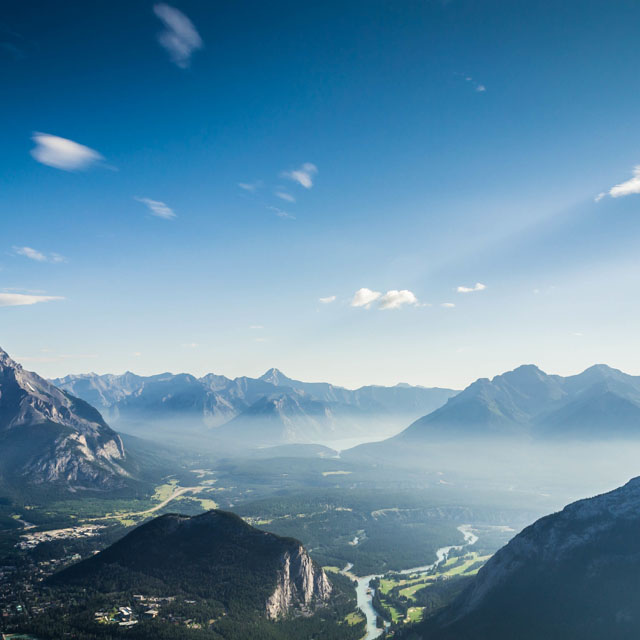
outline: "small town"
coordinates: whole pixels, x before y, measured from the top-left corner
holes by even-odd
[[[21,535],[21,541],[16,545],[19,549],[26,550],[32,549],[42,543],[79,538],[88,538],[98,536],[102,530],[106,528],[105,525],[85,524],[67,528],[53,530],[41,531]]]

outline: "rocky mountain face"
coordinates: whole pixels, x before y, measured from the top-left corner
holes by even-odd
[[[235,438],[252,444],[275,444],[355,437],[370,432],[388,434],[414,419],[441,406],[457,392],[447,389],[432,389],[402,385],[391,388],[371,386],[350,390],[325,383],[306,383],[289,378],[276,369],[271,369],[259,378],[240,377],[233,379],[213,374],[197,378],[188,374],[163,374],[147,377],[126,373],[121,376],[86,374],[55,379],[53,384],[96,405],[119,430],[142,435],[158,435],[179,425],[182,430],[213,430],[226,425],[218,435],[225,437],[232,432]]]
[[[121,439],[104,421],[98,411],[84,401],[71,395],[35,374],[25,370],[0,349],[0,476],[4,482],[10,484],[17,480],[38,484],[54,482],[64,484],[71,488],[89,487],[94,488],[111,487],[121,485],[128,474],[123,467],[125,452]]]
[[[137,528],[122,539],[98,554],[71,567],[54,576],[51,581],[52,586],[90,587],[104,593],[130,590],[163,596],[178,595],[221,602],[231,614],[248,610],[265,618],[274,620],[290,615],[309,614],[328,603],[332,594],[332,586],[321,567],[315,564],[298,541],[253,528],[236,515],[228,512],[214,510],[192,517],[173,514],[163,515]]]
[[[426,622],[419,636],[436,640],[505,640],[517,637],[523,640],[599,640],[606,639],[625,640],[640,637],[640,478],[635,478],[622,487],[605,494],[573,503],[560,512],[540,519],[523,531],[497,553],[480,571],[471,587],[434,620]]]
[[[640,377],[629,375],[603,365],[594,366],[578,375],[566,377],[548,375],[533,365],[525,365],[491,379],[479,379],[447,402],[444,406],[416,421],[398,436],[398,440],[415,441],[423,439],[438,439],[462,436],[504,436],[523,435],[535,438],[561,438],[577,436],[583,438],[640,437]]]
[[[266,613],[268,618],[275,620],[288,615],[293,609],[305,614],[312,613],[315,607],[320,603],[324,603],[330,598],[332,590],[331,584],[323,570],[316,567],[303,546],[299,545],[297,549],[285,551],[282,557],[282,568],[278,572],[276,588],[266,601]]]

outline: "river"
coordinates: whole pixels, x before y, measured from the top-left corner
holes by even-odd
[[[381,635],[384,631],[376,626],[376,622],[378,614],[373,605],[374,589],[370,586],[371,580],[380,577],[384,574],[363,576],[357,576],[350,572],[354,564],[350,563],[340,572],[357,581],[357,604],[366,617],[366,634],[363,640],[373,640]],[[472,531],[471,525],[462,525],[457,528],[464,535],[464,543],[460,545],[453,545],[437,549],[436,554],[437,559],[434,563],[395,572],[401,574],[426,573],[446,560],[451,551],[475,544],[479,538]]]

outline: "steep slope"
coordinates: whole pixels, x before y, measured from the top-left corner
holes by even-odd
[[[435,436],[468,435],[497,435],[518,433],[527,431],[533,417],[546,410],[561,403],[567,395],[564,389],[561,377],[548,375],[533,365],[524,365],[514,370],[495,377],[491,381],[485,378],[479,379],[449,401],[441,408],[415,422],[399,436],[409,440],[423,437],[426,433]]]
[[[120,485],[127,474],[121,465],[126,457],[121,439],[104,421],[98,411],[84,401],[70,395],[35,374],[25,370],[0,349],[0,475],[5,483],[27,482],[39,484],[46,482],[59,482],[71,487],[108,487]]]
[[[606,494],[573,503],[558,513],[542,518],[519,534],[482,568],[470,588],[434,620],[427,623],[420,629],[425,638],[467,640],[505,640],[517,637],[522,640],[573,640],[629,639],[640,637],[640,495],[640,478],[635,478],[624,486]]]
[[[234,514],[217,510],[191,517],[172,514],[161,516],[139,527],[106,550],[55,575],[50,581],[53,586],[72,586],[91,589],[103,593],[132,591],[163,596],[176,595],[220,602],[231,615],[248,611],[270,619],[278,619],[290,614],[308,614],[327,603],[331,597],[332,587],[322,569],[315,564],[298,541],[255,529]]]

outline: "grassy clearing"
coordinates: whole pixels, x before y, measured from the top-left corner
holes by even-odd
[[[353,626],[361,623],[366,620],[364,616],[360,611],[356,611],[347,615],[344,620],[349,626]]]
[[[437,567],[433,573],[416,574],[408,575],[390,573],[381,578],[378,587],[378,593],[385,617],[395,623],[413,623],[422,620],[424,613],[424,607],[419,605],[424,602],[424,593],[416,594],[437,584],[442,584],[442,581],[456,577],[474,575],[485,562],[489,559],[490,555],[481,556],[476,552],[471,552],[461,556],[453,556]]]
[[[158,502],[162,502],[168,499],[175,491],[178,485],[178,479],[172,479],[167,483],[160,485],[156,486],[152,499]]]
[[[341,569],[339,567],[335,566],[324,566],[323,568],[325,572],[332,573],[340,573]]]
[[[424,613],[424,609],[420,607],[410,607],[407,612],[407,620],[412,623],[421,621],[423,617]]]

